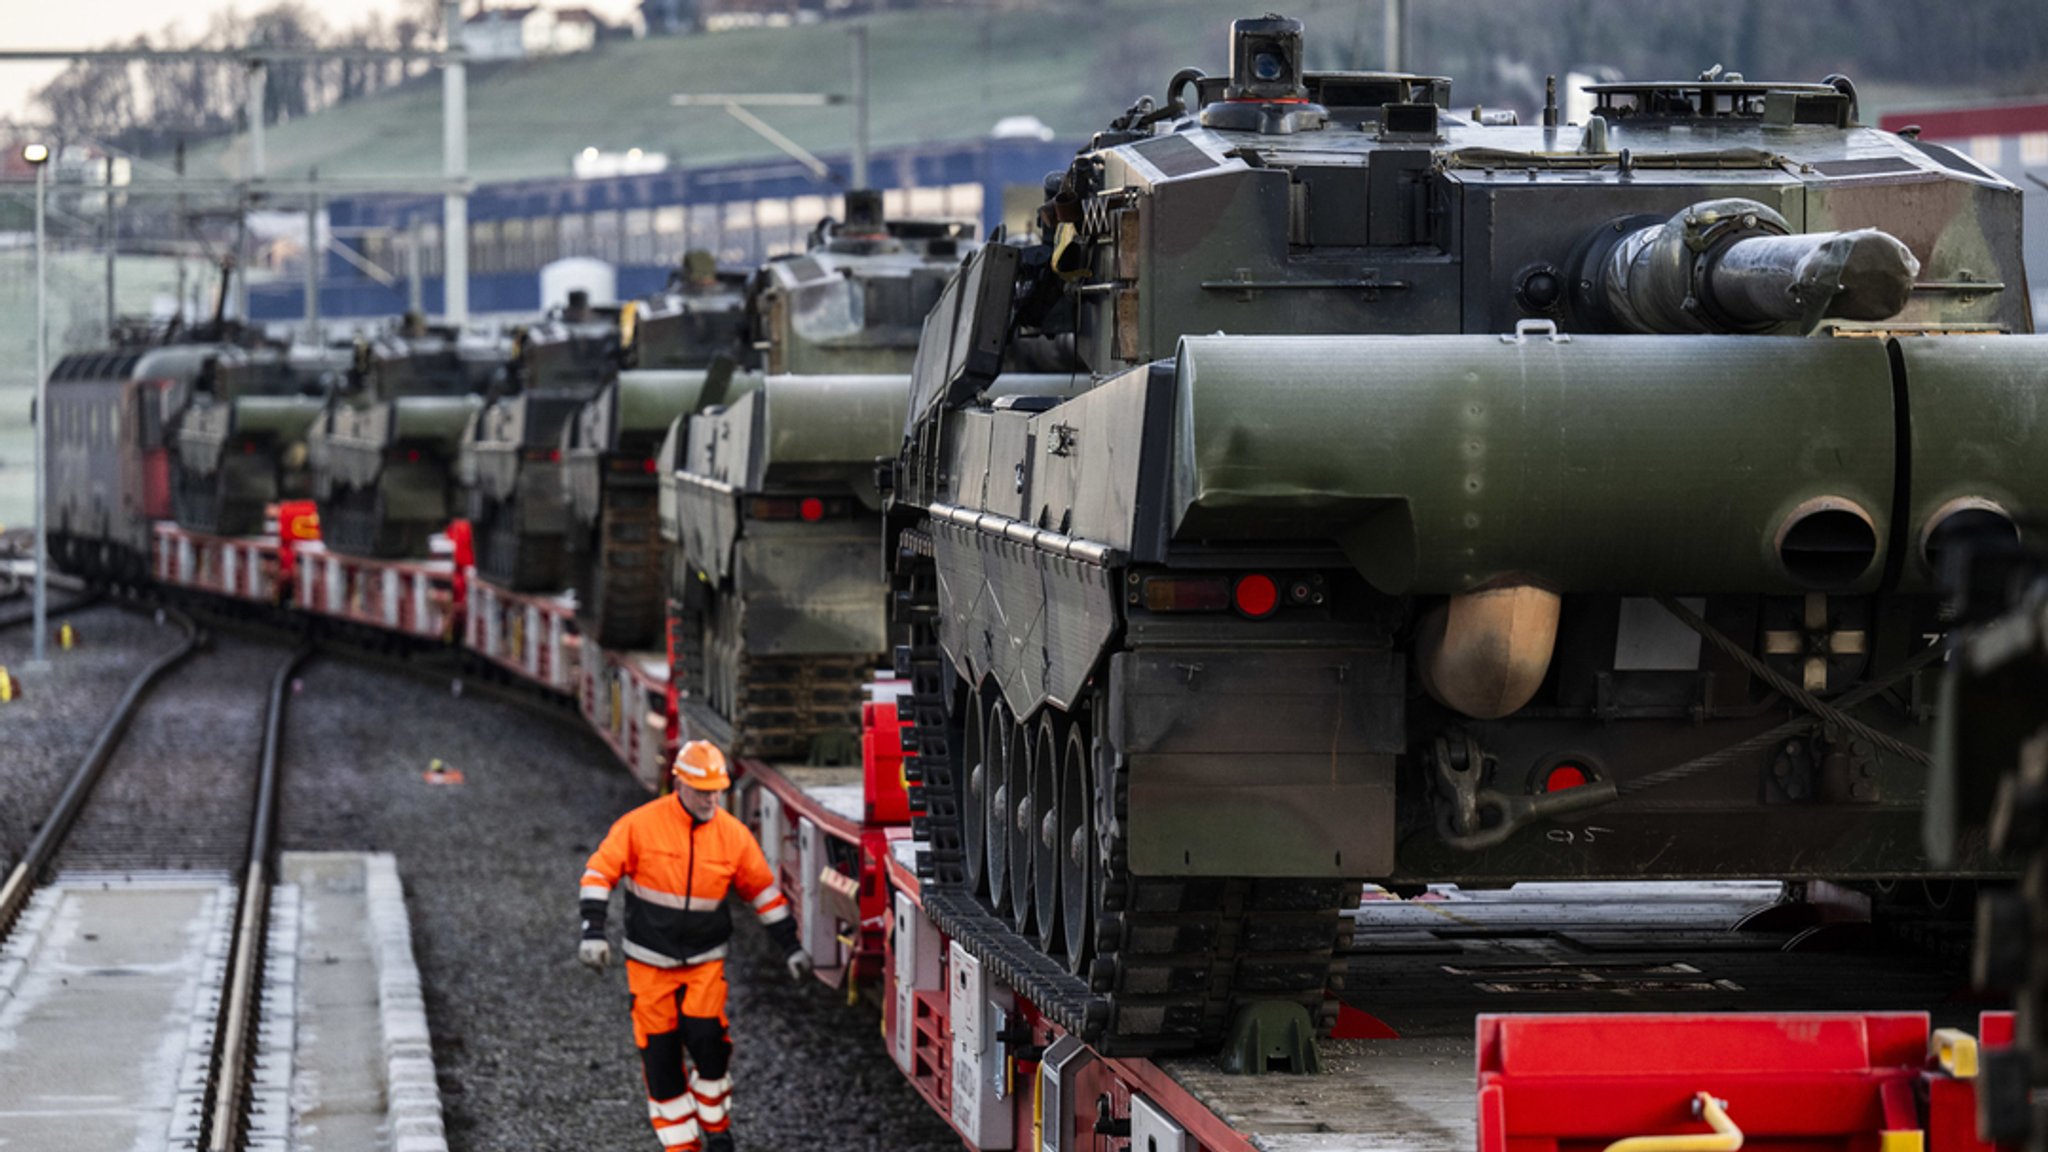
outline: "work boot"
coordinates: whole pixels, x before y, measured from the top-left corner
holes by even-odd
[[[735,1144],[731,1131],[707,1132],[704,1136],[704,1152],[735,1152]]]

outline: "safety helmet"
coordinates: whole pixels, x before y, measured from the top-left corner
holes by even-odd
[[[672,775],[677,786],[686,786],[696,790],[712,792],[727,790],[731,783],[726,758],[722,751],[708,740],[691,740],[682,746],[673,762]]]

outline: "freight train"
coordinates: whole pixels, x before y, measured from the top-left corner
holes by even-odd
[[[889,606],[900,629],[898,704],[867,709],[862,775],[818,777],[750,760],[747,806],[801,907],[805,943],[835,980],[880,972],[898,1063],[975,1147],[1247,1146],[1219,1117],[1228,1093],[1143,1055],[1231,1046],[1245,1065],[1314,1064],[1313,1034],[1342,1016],[1335,943],[1363,882],[1766,876],[1860,881],[2004,875],[1980,828],[1963,828],[1940,864],[1920,844],[1923,772],[1944,647],[1933,573],[1959,541],[2015,536],[2048,496],[2031,393],[2045,355],[2024,302],[2016,190],[1948,150],[1857,128],[1853,86],[1701,81],[1603,86],[1590,123],[1509,128],[1455,115],[1439,77],[1304,72],[1298,24],[1269,18],[1236,24],[1228,77],[1186,72],[1118,120],[1054,182],[1033,243],[989,243],[963,266],[926,320],[896,458],[885,472]],[[159,578],[446,642],[568,695],[651,787],[685,722],[663,663],[577,638],[572,610],[435,564],[333,555],[318,545],[199,537],[132,516]],[[1481,1020],[1482,1147],[1505,1147],[1533,1099],[1593,1073],[1671,1079],[1692,1052],[1550,1074],[1517,1062],[1532,1045],[1611,1054],[1599,1026],[1550,1038]],[[1845,1133],[1879,1113],[1875,1085],[1899,1078],[1930,1132],[1956,1094],[1927,1067],[1923,1018],[1917,1055],[1872,1042],[1853,1078],[1872,1106],[1844,1110]]]

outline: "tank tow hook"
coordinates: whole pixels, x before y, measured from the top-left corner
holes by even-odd
[[[1485,785],[1491,774],[1491,759],[1469,733],[1454,728],[1436,739],[1430,765],[1435,777],[1439,835],[1448,846],[1474,852],[1499,845],[1529,823],[1605,804],[1617,798],[1616,788],[1610,781],[1591,781],[1584,785],[1538,795],[1508,794]]]

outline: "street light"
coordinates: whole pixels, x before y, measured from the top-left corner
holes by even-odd
[[[48,556],[46,501],[47,475],[47,445],[46,251],[45,236],[46,193],[46,165],[52,154],[45,144],[32,143],[22,147],[21,158],[36,170],[35,226],[35,369],[36,389],[34,410],[35,526],[33,589],[33,644],[31,661],[25,671],[42,671],[48,668],[45,649],[47,626],[47,578]]]

